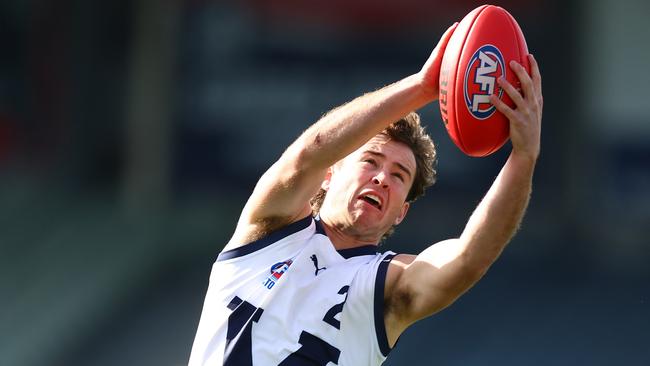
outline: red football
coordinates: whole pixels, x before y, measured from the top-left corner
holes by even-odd
[[[475,9],[465,16],[455,30],[448,44],[443,57],[439,82],[439,103],[443,121],[452,140],[467,155],[479,157],[488,155],[496,151],[509,139],[509,120],[489,102],[489,94],[495,94],[509,106],[514,107],[514,103],[496,81],[499,77],[503,76],[518,89],[520,85],[517,77],[508,65],[511,60],[515,60],[524,66],[529,74],[528,50],[523,33],[514,18],[503,8],[491,5],[484,5]]]

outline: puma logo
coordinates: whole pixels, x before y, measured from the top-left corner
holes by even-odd
[[[319,268],[318,265],[318,260],[315,254],[314,254],[310,257],[312,261],[313,262],[316,269],[315,272],[315,276],[317,276],[320,270],[326,270],[326,267]]]

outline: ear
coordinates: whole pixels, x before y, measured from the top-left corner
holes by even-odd
[[[403,220],[406,216],[407,213],[410,206],[409,202],[405,202],[402,207],[400,214],[395,220],[394,225],[399,225]]]
[[[328,168],[326,174],[322,183],[321,184],[321,188],[325,190],[326,191],[330,190],[329,189],[330,184],[332,175],[332,167]]]

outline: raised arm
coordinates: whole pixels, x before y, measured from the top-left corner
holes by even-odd
[[[243,210],[233,236],[225,249],[233,249],[264,236],[269,232],[306,216],[311,212],[309,200],[318,191],[329,167],[364,144],[390,124],[411,112],[437,99],[439,70],[444,49],[456,25],[455,23],[443,36],[420,72],[374,92],[369,93],[331,111],[304,132],[261,177]]]
[[[512,109],[493,96],[491,102],[510,119],[511,154],[489,190],[470,218],[460,237],[438,243],[428,248],[417,256],[399,255],[390,263],[386,285],[385,298],[387,304],[385,318],[389,341],[393,345],[401,332],[414,322],[438,311],[449,305],[480,279],[500,254],[519,226],[527,206],[532,187],[533,172],[540,148],[541,117],[543,103],[539,68],[534,58],[529,56],[531,67],[530,78],[521,65],[513,62],[509,65],[517,75],[522,85],[523,95],[504,79],[498,82],[515,102],[516,108]]]

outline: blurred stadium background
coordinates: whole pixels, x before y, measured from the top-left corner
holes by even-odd
[[[5,0],[0,7],[0,365],[186,365],[199,317],[212,263],[233,230],[239,211],[258,177],[305,127],[333,106],[417,71],[447,26],[481,3],[472,1],[362,0],[271,1],[143,0],[85,1]],[[521,232],[486,277],[452,307],[406,331],[386,365],[650,365],[650,113],[648,103],[650,52],[649,3],[642,0],[498,1],[517,18],[543,71],[545,104],[542,153],[535,178],[535,192]],[[456,235],[504,161],[507,149],[485,159],[463,156],[448,139],[435,104],[421,111],[439,148],[439,181],[414,208],[403,225],[383,248],[403,252],[418,252],[432,242]]]

